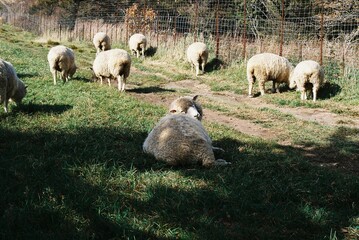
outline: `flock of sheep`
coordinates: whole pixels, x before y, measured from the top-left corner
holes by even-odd
[[[221,166],[231,164],[223,159],[215,159],[214,150],[224,150],[212,146],[211,139],[201,123],[203,113],[201,105],[197,101],[197,96],[193,97],[182,97],[175,100],[171,103],[168,114],[160,119],[144,141],[143,148],[144,152],[152,155],[158,160],[163,161],[170,165],[177,165],[198,164],[206,167],[217,165]],[[317,98],[317,92],[324,80],[324,71],[317,62],[310,60],[301,62],[295,67],[285,58],[269,52],[255,55],[247,61],[247,78],[249,86],[248,95],[253,98],[253,83],[258,80],[261,95],[265,95],[265,84],[268,80],[273,82],[272,92],[278,92],[280,83],[286,83],[291,88],[297,88],[301,93],[301,100],[307,99],[307,92],[312,90],[314,102]],[[110,85],[112,79],[116,79],[118,83],[118,91],[125,91],[126,80],[130,74],[131,58],[127,51],[120,49],[111,49],[110,39],[106,33],[100,32],[93,37],[93,43],[96,49],[96,56],[92,68],[94,74],[102,83],[105,78]],[[9,98],[19,104],[26,94],[26,86],[17,76],[14,68],[10,63],[0,59],[0,104],[4,104],[5,111],[7,113]],[[73,50],[62,45],[51,48],[47,57],[55,86],[57,82],[57,72],[61,73],[62,81],[67,82],[76,72],[75,56]],[[205,43],[197,42],[190,45],[186,50],[187,59],[198,76],[201,67],[202,75],[208,59],[208,49]],[[130,37],[129,42],[130,51],[138,57],[144,57],[147,41],[145,36],[141,34],[135,34]]]

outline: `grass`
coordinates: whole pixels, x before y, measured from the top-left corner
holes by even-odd
[[[53,40],[35,44],[37,37],[6,25],[1,25],[0,56],[14,65],[20,78],[30,87],[22,106],[11,105],[9,114],[0,113],[0,185],[2,192],[0,199],[0,239],[233,239],[354,239],[358,234],[358,221],[359,177],[352,172],[323,167],[315,164],[318,159],[327,162],[358,161],[358,128],[330,127],[300,120],[271,108],[256,108],[241,103],[236,107],[215,102],[203,96],[203,106],[231,116],[258,122],[261,126],[280,132],[279,139],[290,139],[294,145],[280,145],[274,140],[265,140],[238,132],[223,124],[203,122],[215,144],[227,150],[220,157],[232,162],[231,167],[206,169],[200,167],[184,168],[171,168],[142,153],[142,143],[153,126],[166,112],[166,108],[137,98],[138,92],[134,91],[121,94],[114,88],[91,82],[90,66],[95,53],[89,43],[72,42],[77,58],[79,69],[74,80],[54,86],[47,64],[46,56]],[[169,98],[175,93],[171,91],[160,91],[162,84],[194,77],[180,60],[171,64],[162,64],[165,55],[157,55],[154,60],[135,60],[129,82],[138,85],[142,94],[157,93]],[[246,82],[238,79],[244,76],[243,67],[231,65],[228,69],[213,71],[199,78],[201,82],[211,86],[213,91],[232,91],[238,94],[246,93]],[[299,97],[293,92],[287,92],[282,95],[264,98],[269,102],[276,101],[278,105],[312,107],[308,104],[290,104],[289,100]],[[335,98],[316,102],[314,107],[329,108],[331,103],[349,107],[340,114],[351,116],[354,110],[349,105],[347,98],[340,100]],[[221,89],[219,82],[226,85]]]

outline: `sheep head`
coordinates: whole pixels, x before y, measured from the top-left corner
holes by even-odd
[[[172,102],[169,109],[171,114],[185,114],[197,119],[201,121],[203,114],[202,108],[199,103],[195,102],[198,97],[198,95],[197,95],[193,97],[181,97],[177,99]]]

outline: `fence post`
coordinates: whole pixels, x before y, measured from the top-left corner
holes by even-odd
[[[198,0],[196,0],[195,7],[194,28],[193,36],[194,38],[194,42],[198,41],[197,40],[197,32],[198,16]]]
[[[284,0],[282,0],[282,9],[281,24],[280,39],[280,46],[279,55],[282,56],[283,49],[284,29]]]
[[[243,17],[244,20],[243,33],[242,39],[243,43],[243,49],[242,56],[245,62],[246,58],[246,30],[247,32],[246,25],[246,0],[244,0],[244,4]]]
[[[176,36],[177,38],[176,34],[177,36],[176,32],[177,20],[177,16],[174,16],[174,30],[173,41],[175,46],[176,42]]]
[[[82,28],[82,41],[85,41],[85,24],[83,21]]]
[[[60,23],[59,28],[59,40],[61,43],[62,39],[62,26]]]
[[[345,75],[345,66],[346,68],[345,62],[346,46],[346,38],[344,33],[343,32],[342,30],[343,39],[342,50],[342,65],[341,63],[342,69],[342,76],[344,79]],[[345,9],[344,6],[344,2],[342,2],[342,10],[344,13]]]
[[[216,13],[216,51],[215,55],[218,60],[219,56],[219,0],[217,0]]]
[[[324,29],[323,24],[324,20],[323,13],[323,0],[321,6],[321,11],[320,28],[320,59],[319,61],[321,66],[323,63],[323,47],[324,33]]]

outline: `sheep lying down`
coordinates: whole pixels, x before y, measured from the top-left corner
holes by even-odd
[[[163,161],[172,166],[193,165],[198,164],[207,167],[218,165],[228,165],[230,163],[222,159],[215,159],[213,150],[219,149],[212,146],[212,142],[208,134],[204,128],[200,120],[202,117],[202,109],[199,104],[194,100],[197,98],[184,97],[176,100],[171,104],[170,113],[161,119],[149,134],[143,145],[143,151],[153,156],[158,160]]]

